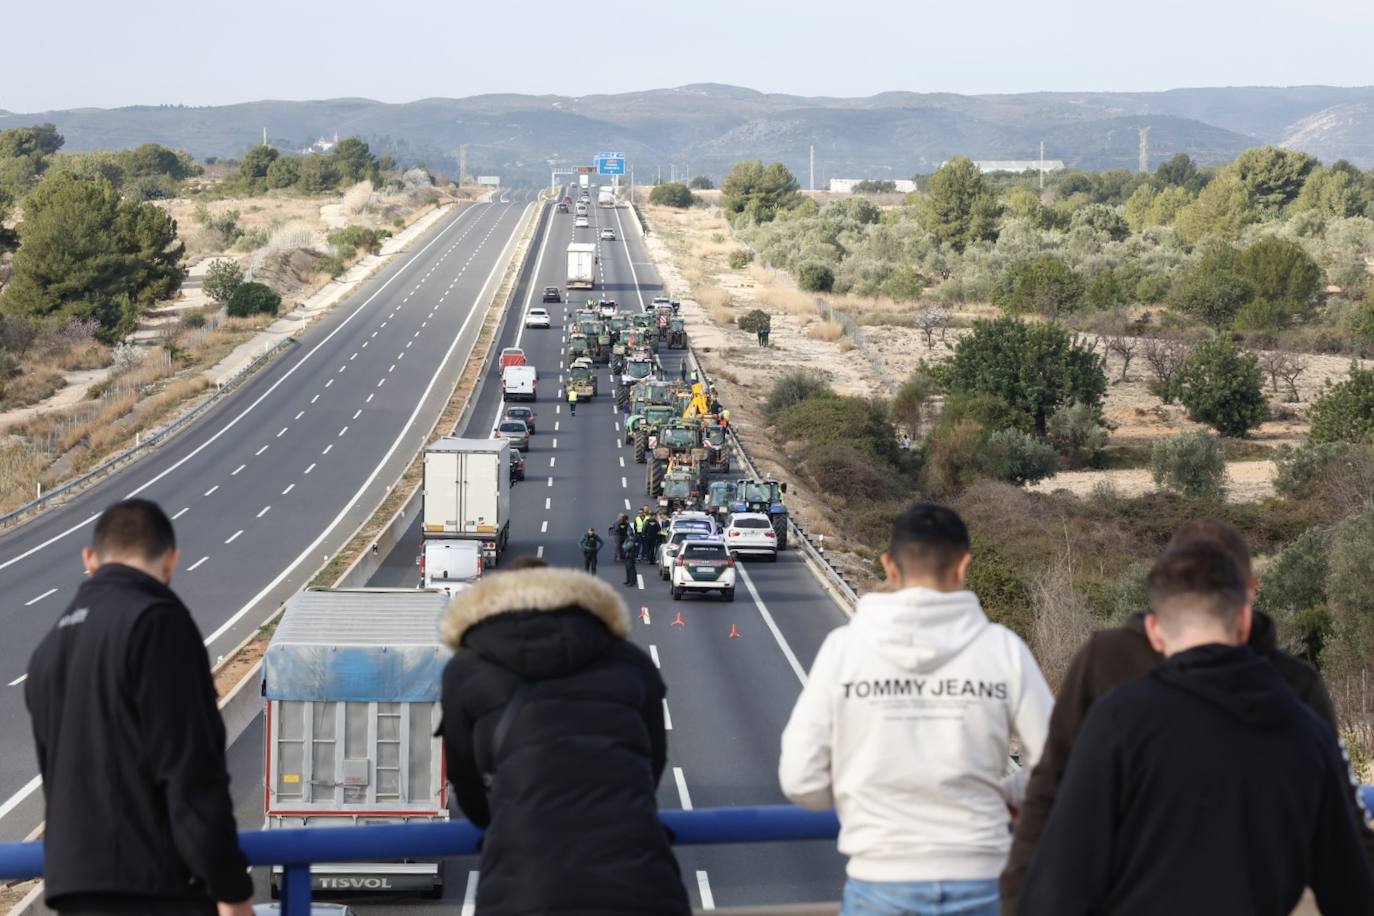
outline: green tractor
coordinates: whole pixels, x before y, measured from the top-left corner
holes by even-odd
[[[656,354],[660,340],[657,324],[653,315],[648,313],[639,313],[631,316],[632,327],[636,330],[639,344]]]
[[[704,496],[702,510],[723,522],[724,518],[730,514],[737,499],[738,484],[732,481],[713,481],[708,484]]]
[[[654,442],[653,452],[646,476],[646,494],[655,497],[669,466],[692,466],[700,476],[706,453],[701,444],[701,431],[699,426],[691,421],[676,419],[658,426]]]
[[[684,318],[673,317],[669,319],[665,337],[666,345],[669,349],[681,350],[687,348],[687,338]]]
[[[569,336],[566,357],[567,365],[571,366],[575,362],[580,359],[591,359],[590,343],[585,335],[575,332]]]
[[[712,417],[702,424],[702,443],[706,453],[706,464],[710,471],[722,473],[730,473],[729,441],[726,428]]]
[[[610,341],[605,331],[604,323],[595,317],[579,317],[574,333],[586,337],[588,354],[595,364],[606,364],[609,360]]]
[[[783,502],[788,484],[770,479],[764,480],[740,479],[736,481],[737,487],[736,499],[731,511],[761,513],[769,516],[776,534],[778,550],[785,550],[787,542],[788,522],[788,510]]]
[[[670,514],[682,511],[696,510],[700,504],[700,475],[698,470],[687,465],[670,466],[661,480],[658,497],[659,507]]]
[[[650,440],[655,438],[660,428],[676,419],[678,415],[674,407],[670,405],[651,405],[642,406],[639,412],[631,414],[626,423],[627,441],[633,442],[635,462],[646,463],[646,457],[650,450]]]
[[[596,396],[598,392],[597,378],[594,366],[590,359],[583,357],[573,362],[568,371],[568,389],[576,392],[579,400],[589,399]]]

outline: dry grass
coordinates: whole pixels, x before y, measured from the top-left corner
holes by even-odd
[[[717,286],[708,286],[703,288],[699,286],[696,298],[699,303],[708,308],[719,308],[728,306],[732,304],[732,298],[726,291]]]
[[[61,372],[44,366],[30,368],[19,374],[4,381],[0,388],[0,411],[29,406],[40,402],[53,395],[65,386],[65,379]]]
[[[845,335],[844,325],[835,321],[819,321],[810,325],[807,329],[807,336],[813,339],[828,342],[835,342]]]
[[[818,313],[818,307],[814,296],[796,289],[774,286],[759,289],[756,298],[763,307],[795,316],[811,316]]]
[[[62,371],[81,371],[105,368],[111,364],[111,351],[109,347],[96,341],[84,346],[70,349],[54,356],[51,361],[54,367]]]
[[[857,344],[850,338],[846,336],[842,339],[838,341],[836,345],[838,350],[842,353],[847,353],[857,348]]]
[[[735,313],[729,308],[717,306],[707,309],[707,313],[714,323],[727,325],[733,323],[735,319]]]

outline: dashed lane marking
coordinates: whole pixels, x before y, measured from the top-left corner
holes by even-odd
[[[203,494],[206,498],[219,489],[219,485],[214,485]]]
[[[204,556],[193,564],[187,567],[186,571],[188,572],[193,571],[208,561],[209,557],[208,556]]]
[[[311,473],[316,466],[316,463],[311,463],[311,465],[305,469],[303,473],[307,475]]]
[[[239,474],[243,470],[246,468],[246,464],[241,464],[241,465],[232,472],[231,471],[231,476],[235,476]]]
[[[666,699],[662,699],[665,730],[672,730],[672,722],[671,717]]]
[[[184,507],[172,516],[172,520],[178,519],[184,515],[189,511],[189,507]]]
[[[227,545],[233,543],[237,539],[244,533],[242,529],[237,531],[227,539],[223,542]]]
[[[678,791],[682,810],[691,811],[693,807],[683,771],[680,767],[673,767],[674,778]]]
[[[29,600],[24,603],[26,607],[34,605],[58,591],[58,588],[54,587]]]

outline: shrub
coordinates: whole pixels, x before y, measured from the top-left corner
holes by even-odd
[[[1151,468],[1155,483],[1188,498],[1221,501],[1225,494],[1225,458],[1219,442],[1209,434],[1198,430],[1157,441],[1152,449]]]
[[[943,422],[933,430],[926,442],[921,480],[924,488],[937,496],[951,496],[962,492],[978,478],[978,460],[986,439],[985,428],[974,420],[961,419],[951,422]]]
[[[1374,507],[1366,507],[1362,512],[1343,521],[1335,530],[1331,540],[1325,589],[1328,604],[1338,628],[1353,633],[1366,633],[1374,616],[1374,593],[1368,586],[1369,569],[1374,568]]]
[[[1219,338],[1198,344],[1180,370],[1175,380],[1178,399],[1186,408],[1190,418],[1213,427],[1224,435],[1240,438],[1268,418],[1268,406],[1262,390],[1263,375],[1255,354],[1242,349],[1229,339]]]
[[[1074,403],[1055,413],[1049,420],[1047,431],[1049,441],[1062,459],[1065,466],[1072,469],[1098,465],[1102,452],[1108,441],[1108,432],[1102,425],[1098,413],[1086,405]]]
[[[281,303],[281,297],[267,286],[256,282],[247,282],[240,285],[234,292],[226,306],[227,314],[232,317],[248,317],[258,314],[276,315]]]
[[[802,452],[802,466],[816,484],[819,492],[842,504],[849,505],[886,500],[905,495],[910,486],[889,467],[845,442],[823,442],[807,446]]]
[[[1361,369],[1352,364],[1346,379],[1329,387],[1316,399],[1311,412],[1310,440],[1317,443],[1342,441],[1357,442],[1369,441],[1374,429],[1374,370]]]
[[[891,404],[891,413],[896,424],[914,437],[919,435],[923,425],[926,408],[937,387],[933,378],[925,372],[918,369],[911,374],[898,389]]]
[[[1168,299],[1170,306],[1217,328],[1227,327],[1243,306],[1255,297],[1255,285],[1242,275],[1239,253],[1227,243],[1216,243],[1205,250],[1189,270],[1179,278],[1171,290]]]
[[[742,330],[749,333],[756,333],[762,327],[771,327],[771,318],[768,313],[757,308],[736,317],[736,324]]]
[[[383,240],[390,237],[390,230],[369,228],[364,226],[352,225],[332,232],[328,235],[328,241],[342,259],[347,260],[353,257],[359,249],[369,254],[379,254]]]
[[[809,370],[792,370],[783,374],[774,384],[768,396],[765,407],[765,413],[770,417],[775,417],[781,412],[794,405],[811,398],[832,397],[833,392],[828,383],[821,375]]]
[[[846,444],[871,457],[895,466],[898,456],[896,435],[883,403],[856,397],[842,397],[833,395],[809,397],[778,412],[774,422],[783,439],[812,445],[830,442]]]
[[[691,207],[696,199],[687,186],[679,182],[670,182],[655,186],[649,194],[649,204],[684,209]]]
[[[1345,442],[1309,442],[1300,447],[1280,446],[1275,452],[1274,461],[1276,468],[1274,487],[1278,494],[1292,500],[1307,500],[1315,497],[1327,482],[1333,471],[1341,465],[1347,463],[1354,446]]]
[[[713,181],[709,177],[703,176],[695,176],[689,183],[690,188],[696,190],[711,190],[715,188]]]
[[[976,533],[971,538],[973,559],[970,565],[966,587],[977,595],[989,619],[1011,629],[1027,641],[1031,640],[1034,623],[1034,611],[1029,587],[1016,567]]]
[[[206,316],[200,312],[191,312],[184,315],[181,319],[181,323],[185,328],[192,329],[197,329],[204,328],[207,323]]]
[[[1032,261],[1014,265],[1006,271],[991,295],[993,303],[1010,314],[1039,313],[1053,318],[1064,312],[1074,312],[1083,301],[1084,285],[1076,273],[1060,259],[1044,254]]]
[[[797,278],[799,286],[804,290],[812,292],[830,292],[834,286],[834,273],[828,265],[813,260],[800,264],[797,270]]]
[[[743,269],[753,262],[754,258],[754,254],[751,250],[740,248],[730,254],[728,263],[731,269],[738,270]]]
[[[1002,429],[991,433],[988,437],[978,463],[980,469],[993,478],[1019,485],[1037,482],[1056,473],[1058,465],[1057,454],[1052,446],[1036,437],[1014,429]]]
[[[203,290],[213,301],[222,305],[229,300],[233,293],[243,281],[244,276],[243,271],[236,260],[229,258],[212,260],[207,269],[203,281]]]
[[[1265,566],[1256,603],[1257,608],[1275,618],[1282,630],[1286,630],[1304,646],[1304,655],[1314,662],[1318,657],[1325,634],[1320,618],[1325,616],[1326,598],[1326,581],[1329,573],[1328,538],[1321,530],[1313,528],[1305,532],[1285,548]],[[1321,609],[1315,617],[1309,612]]]
[[[316,263],[316,268],[319,272],[324,273],[333,278],[337,278],[345,272],[347,267],[343,260],[336,255],[330,254],[321,257]]]

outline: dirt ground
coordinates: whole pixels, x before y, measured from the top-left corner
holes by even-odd
[[[955,345],[974,320],[999,314],[990,304],[951,309],[951,327],[928,346],[922,331],[889,322],[911,315],[916,307],[883,299],[841,295],[818,296],[800,291],[787,274],[756,264],[732,270],[727,258],[740,247],[717,206],[682,209],[643,207],[650,228],[649,247],[672,293],[683,299],[691,339],[712,372],[737,388],[741,430],[764,423],[755,406],[782,372],[799,367],[817,370],[842,394],[891,396],[896,386],[923,362],[934,364],[951,359]],[[1200,427],[1177,405],[1166,405],[1148,390],[1151,374],[1138,342],[1128,372],[1122,377],[1122,357],[1113,352],[1105,355],[1109,386],[1103,410],[1113,447],[1147,447],[1155,440]],[[1308,430],[1307,411],[1324,386],[1345,376],[1351,363],[1348,357],[1297,354],[1307,368],[1296,381],[1298,399],[1292,403],[1284,381],[1275,392],[1265,378],[1273,418],[1251,433],[1251,441],[1263,449],[1302,442]],[[1155,487],[1147,468],[1064,472],[1037,485],[1034,489],[1087,495],[1099,483],[1108,483],[1124,496],[1147,492]],[[1228,495],[1234,501],[1254,501],[1272,494],[1273,462],[1252,456],[1228,463]],[[773,315],[769,349],[760,349],[754,336],[734,326],[737,316],[758,307]],[[848,332],[835,336],[830,317],[851,317]],[[768,450],[767,437],[755,436],[749,447]],[[1104,343],[1086,335],[1085,340],[1104,352]],[[719,198],[714,192],[701,193],[712,204]]]

